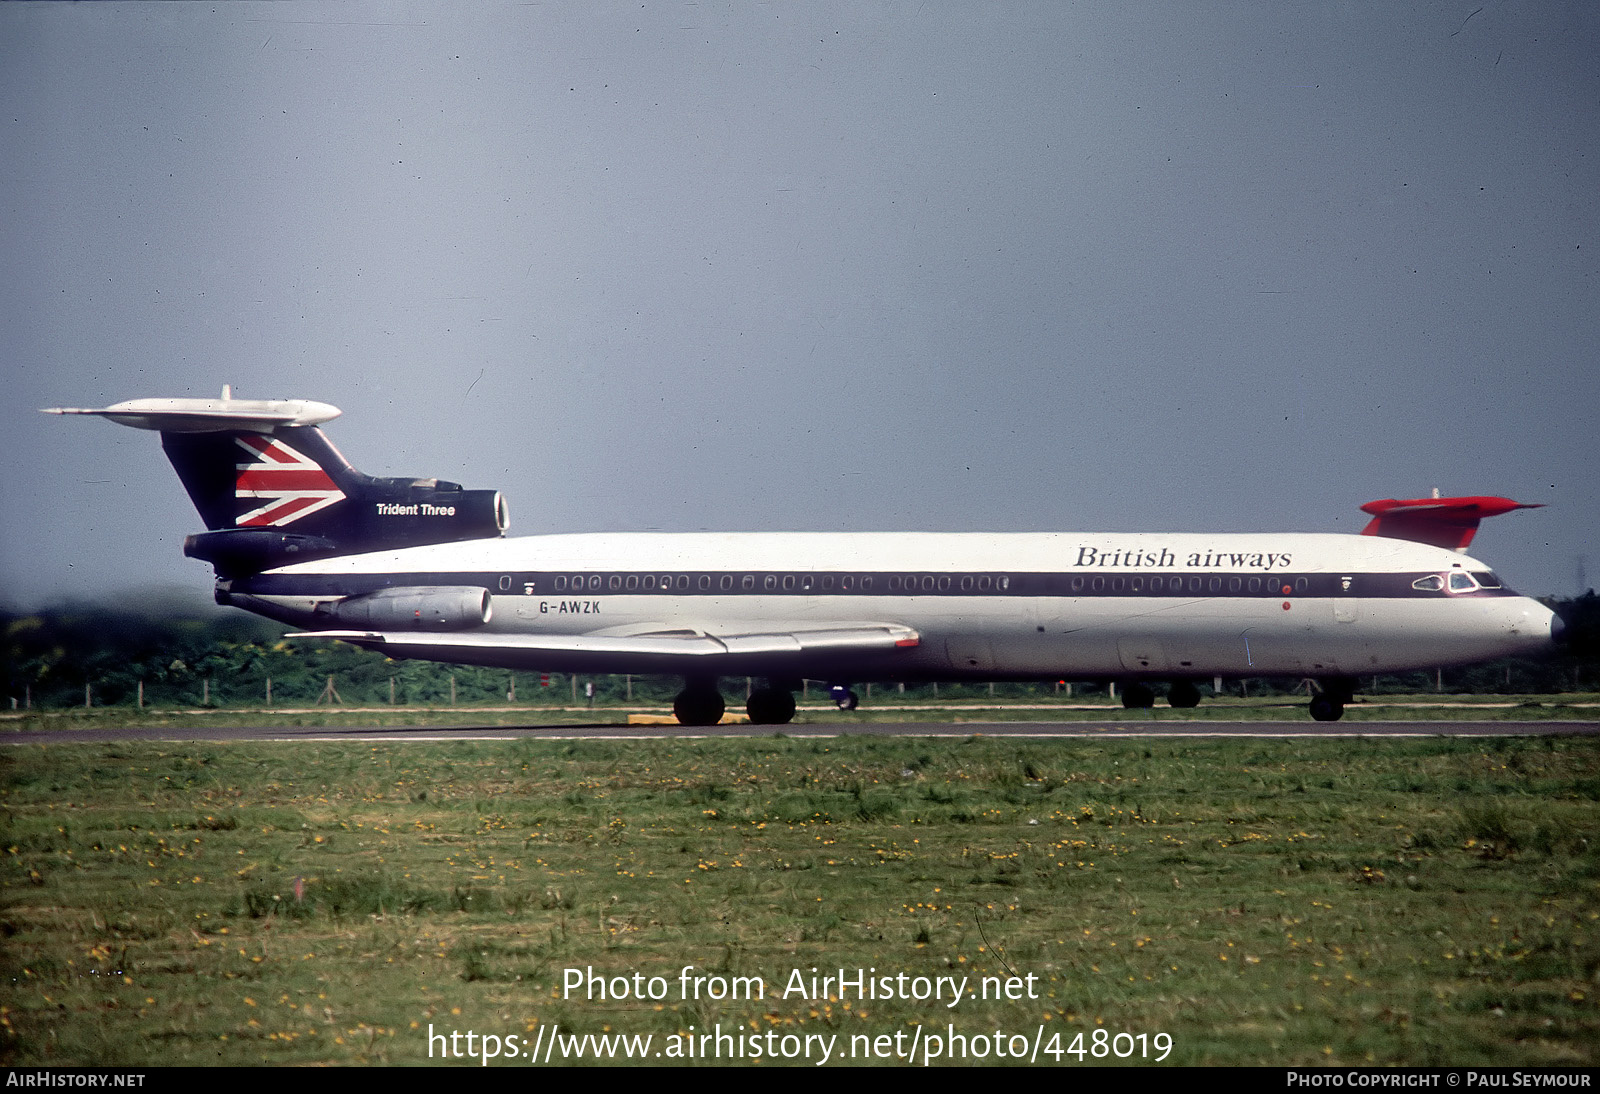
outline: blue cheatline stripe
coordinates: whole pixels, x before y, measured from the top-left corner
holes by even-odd
[[[1439,599],[1515,596],[1508,588],[1455,592],[1415,590],[1412,583],[1434,571],[1335,574],[1325,573],[1156,572],[1096,571],[1049,572],[827,571],[573,571],[449,572],[319,575],[262,574],[231,581],[232,592],[266,595],[349,596],[400,586],[478,586],[502,595],[555,597],[565,595],[779,596],[1086,597],[1295,599],[1300,598]]]

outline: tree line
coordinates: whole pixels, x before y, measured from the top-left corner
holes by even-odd
[[[337,642],[283,639],[281,625],[241,613],[204,614],[67,605],[29,613],[0,611],[5,636],[4,663],[5,691],[12,709],[58,709],[84,706],[253,707],[338,701],[344,705],[483,705],[487,704],[566,705],[588,702],[591,684],[596,702],[668,703],[682,685],[676,676],[570,676],[387,659],[381,654]],[[1600,600],[1592,590],[1582,597],[1545,601],[1567,620],[1569,641],[1561,654],[1545,659],[1509,659],[1476,666],[1359,679],[1361,692],[1550,693],[1600,688]],[[875,684],[876,693],[915,698],[1024,698],[1062,692],[1061,684],[961,684],[917,685]],[[1294,691],[1295,680],[1246,681],[1249,695]],[[1075,694],[1104,694],[1104,682],[1072,681]],[[813,682],[817,698],[823,685]]]

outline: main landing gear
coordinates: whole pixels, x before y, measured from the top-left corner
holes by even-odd
[[[674,698],[674,713],[681,725],[690,726],[709,726],[718,724],[725,711],[725,703],[717,688],[715,679],[691,679],[685,681],[685,689]]]
[[[1191,680],[1176,680],[1169,685],[1168,702],[1171,707],[1179,709],[1188,709],[1198,706],[1201,700],[1201,691]],[[1147,709],[1154,706],[1156,696],[1154,690],[1148,685],[1141,682],[1132,681],[1124,683],[1122,690],[1122,701],[1125,708],[1132,709]]]
[[[796,703],[791,689],[768,685],[753,691],[747,701],[746,710],[752,724],[763,725],[778,725],[790,723],[795,713]]]
[[[711,726],[719,723],[726,709],[726,705],[714,679],[686,679],[684,690],[674,698],[674,712],[680,724],[687,726]],[[752,724],[763,725],[780,725],[790,723],[796,711],[794,693],[801,686],[799,681],[777,680],[767,682],[752,692],[746,704],[746,711]]]

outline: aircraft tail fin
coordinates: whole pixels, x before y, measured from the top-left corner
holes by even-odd
[[[158,431],[168,457],[209,530],[185,539],[185,554],[214,563],[220,575],[230,577],[321,557],[498,536],[507,526],[506,503],[496,490],[465,490],[457,484],[431,479],[377,478],[358,472],[317,427],[341,413],[336,407],[306,400],[237,400],[226,387],[221,399],[139,399],[103,408],[52,408],[47,413],[97,415],[128,426]]]
[[[1443,547],[1460,552],[1465,550],[1474,538],[1481,519],[1520,509],[1541,507],[1541,503],[1518,503],[1508,498],[1493,496],[1438,497],[1436,492],[1434,497],[1415,499],[1382,499],[1362,505],[1361,510],[1374,516],[1361,534],[1401,539]]]

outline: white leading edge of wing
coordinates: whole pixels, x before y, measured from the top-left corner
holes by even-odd
[[[921,638],[913,628],[895,624],[850,624],[823,629],[719,634],[692,632],[602,635],[406,632],[339,630],[290,633],[287,638],[326,638],[379,647],[404,656],[421,650],[488,651],[494,650],[530,654],[630,655],[677,658],[706,667],[719,658],[769,654],[875,652],[918,646]]]

